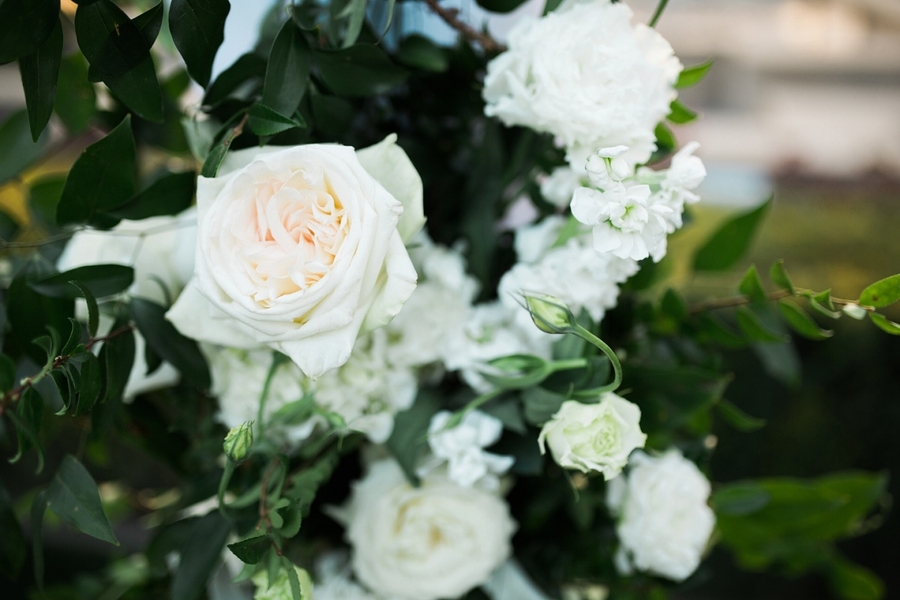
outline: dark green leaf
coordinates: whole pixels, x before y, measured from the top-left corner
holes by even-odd
[[[900,273],[881,280],[872,284],[864,289],[860,295],[858,304],[865,306],[869,306],[878,308],[888,306],[900,300]]]
[[[489,11],[499,13],[507,13],[516,9],[523,4],[526,0],[476,0],[480,6]]]
[[[15,581],[18,577],[24,564],[27,552],[24,534],[14,511],[11,497],[0,482],[0,530],[4,534],[0,536],[0,574],[10,580]]]
[[[224,30],[226,18],[230,10],[230,3],[226,0],[172,0],[169,15],[169,25],[174,42],[185,61],[188,71],[192,78],[205,88],[208,85],[215,56],[224,38]]]
[[[3,354],[0,354],[0,396],[1,396],[13,388],[16,383],[16,365],[9,357]]]
[[[534,425],[542,425],[548,421],[559,409],[565,397],[562,395],[551,392],[540,387],[527,389],[522,391],[522,399],[524,406],[524,415],[526,420]]]
[[[879,313],[869,312],[868,314],[872,322],[878,327],[887,333],[894,335],[900,335],[900,325],[888,319]]]
[[[33,141],[37,141],[49,120],[53,110],[58,78],[63,42],[62,29],[57,19],[56,25],[50,34],[34,53],[19,58],[19,66],[29,119],[30,128]]]
[[[694,269],[704,271],[716,271],[725,270],[735,265],[749,247],[758,226],[771,204],[771,198],[757,208],[729,220],[719,228],[694,257]]]
[[[730,381],[730,376],[707,370],[694,367],[647,367],[631,365],[623,363],[624,377],[622,388],[631,390],[628,399],[638,404],[641,409],[641,429],[648,433],[671,431],[688,423],[695,414],[707,412],[720,400]]]
[[[767,293],[764,287],[755,265],[751,265],[740,282],[739,287],[739,292],[749,298],[751,302],[764,302],[767,298]]]
[[[384,94],[405,82],[408,76],[407,71],[393,64],[387,54],[377,46],[361,44],[349,48],[331,51],[325,50],[316,52],[315,55],[318,71],[327,87],[337,95],[352,97],[361,97]]]
[[[133,298],[130,304],[132,317],[147,343],[160,357],[171,364],[183,374],[186,380],[203,389],[209,388],[210,383],[209,371],[205,360],[196,342],[181,335],[169,321],[165,319],[166,308],[145,299]]]
[[[43,469],[44,463],[44,454],[38,435],[43,409],[43,401],[41,397],[32,387],[27,387],[19,400],[16,410],[6,412],[15,425],[16,429],[18,449],[16,455],[8,461],[15,464],[27,450],[33,447],[37,453],[38,463],[36,472],[40,473]]]
[[[260,562],[268,549],[272,547],[272,540],[266,535],[261,535],[230,544],[226,547],[245,564],[256,564]]]
[[[312,54],[301,33],[292,20],[288,20],[284,24],[275,39],[270,52],[266,69],[262,100],[262,104],[281,115],[294,115],[307,89],[311,66]]]
[[[684,321],[688,315],[688,310],[687,305],[683,297],[675,289],[668,288],[661,299],[660,308],[663,314],[677,322]]]
[[[662,155],[667,155],[677,147],[677,140],[672,132],[665,123],[659,123],[655,129],[654,133],[657,145],[657,150],[655,154]]]
[[[830,585],[840,597],[849,600],[879,600],[884,597],[885,589],[884,584],[878,576],[868,569],[839,557],[835,557],[830,563],[828,572]]]
[[[694,121],[699,117],[699,113],[689,108],[678,100],[674,100],[670,106],[670,112],[667,119],[673,123],[678,124],[685,124]]]
[[[113,295],[125,290],[133,283],[134,271],[132,267],[114,264],[101,264],[80,267],[33,281],[29,284],[32,289],[46,296],[57,298],[81,298],[79,288],[70,285],[70,281],[77,281],[90,290],[97,297],[104,297]]]
[[[94,354],[88,352],[81,369],[81,388],[79,391],[75,414],[79,415],[88,413],[98,401],[102,400],[101,396],[104,382],[102,368],[100,361]]]
[[[95,296],[87,286],[77,281],[70,281],[69,283],[77,288],[85,300],[88,312],[88,330],[91,337],[95,337],[99,326],[99,308]]]
[[[396,414],[393,431],[386,444],[387,448],[398,462],[409,481],[417,485],[419,480],[415,472],[420,455],[427,447],[427,434],[432,416],[440,410],[440,403],[437,397],[422,390],[411,408]]]
[[[753,417],[742,410],[728,400],[722,399],[717,403],[716,407],[723,418],[730,424],[740,431],[745,432],[751,432],[762,428],[766,423],[765,419]]]
[[[313,93],[310,98],[312,113],[317,128],[328,135],[343,135],[350,126],[356,114],[356,110],[350,102],[343,98]]]
[[[57,210],[57,223],[61,225],[83,222],[98,222],[108,226],[115,223],[107,218],[99,218],[97,213],[122,204],[134,195],[135,147],[131,127],[130,117],[126,117],[122,122],[106,136],[88,147],[76,161],[69,173]]]
[[[32,543],[34,570],[35,580],[39,589],[43,589],[44,569],[43,536],[43,522],[47,507],[46,491],[42,490],[37,494],[32,502],[30,513],[30,522]]]
[[[347,48],[352,46],[357,40],[364,24],[366,15],[366,9],[368,0],[349,0],[340,15],[342,17],[349,17],[344,39],[341,45],[342,48]]]
[[[0,239],[7,241],[9,241],[13,239],[19,231],[20,227],[17,221],[10,216],[4,211],[0,210]]]
[[[249,117],[244,114],[244,118],[236,124],[227,123],[216,137],[219,141],[212,147],[205,161],[200,174],[204,177],[215,177],[219,167],[224,159],[234,139],[242,133],[244,124]]]
[[[96,484],[91,476],[76,458],[66,454],[47,491],[47,506],[57,515],[81,531],[98,539],[119,545],[107,516],[104,511]]]
[[[223,101],[233,92],[251,81],[264,78],[267,70],[267,60],[255,53],[248,53],[241,56],[230,66],[221,73],[210,85],[203,100],[203,104],[213,106]]]
[[[0,5],[0,64],[8,63],[18,58],[34,53],[59,23],[60,0],[4,0]]]
[[[95,113],[96,95],[93,85],[88,81],[88,65],[80,52],[76,52],[62,59],[59,71],[58,83],[54,106],[54,110],[71,134],[79,134],[86,129]]]
[[[156,76],[156,72],[144,34],[117,6],[108,0],[99,0],[87,5],[82,4],[76,12],[75,27],[79,46],[90,65],[89,78],[101,79],[127,107],[140,117],[155,122],[163,122],[163,110],[162,93]]]
[[[0,184],[18,175],[41,155],[46,144],[47,136],[43,135],[35,143],[31,137],[29,119],[25,110],[20,110],[10,115],[0,128]]]
[[[65,344],[62,347],[59,352],[60,355],[70,355],[76,347],[81,341],[83,329],[79,321],[72,318],[69,319],[71,327],[70,333]]]
[[[675,85],[676,88],[683,88],[695,85],[701,81],[707,74],[713,64],[714,61],[711,59],[703,63],[685,68],[679,75],[678,79]]]
[[[769,504],[772,495],[764,488],[752,482],[741,484],[732,484],[718,490],[712,496],[711,503],[718,515],[740,516],[756,512]]]
[[[817,324],[804,310],[794,303],[788,300],[782,299],[778,304],[780,312],[785,320],[792,329],[802,336],[812,340],[819,341],[827,339],[833,335],[833,331],[821,329]]]
[[[556,10],[562,2],[562,0],[547,0],[542,14],[546,15]]]
[[[449,59],[446,51],[426,37],[415,34],[404,38],[401,42],[396,56],[398,61],[410,67],[416,68],[431,72],[440,73],[445,72],[449,66]]]
[[[707,313],[700,316],[698,323],[699,328],[705,338],[708,340],[721,345],[727,348],[740,348],[746,346],[747,342],[742,336],[735,332],[729,327],[718,317],[711,313]]]
[[[171,215],[179,213],[191,205],[196,189],[196,173],[187,170],[187,172],[171,173],[164,175],[155,181],[150,186],[122,204],[113,208],[106,212],[114,217],[123,219],[138,220],[163,215]]]
[[[68,319],[74,313],[74,304],[73,300],[49,298],[37,293],[29,286],[29,282],[48,275],[53,271],[43,261],[27,263],[26,268],[13,279],[7,292],[6,303],[9,331],[4,340],[4,351],[12,357],[17,358],[23,354],[30,356],[37,364],[45,363],[45,354],[32,344],[32,340],[46,334],[49,327],[58,331],[65,331],[69,329]]]
[[[788,337],[770,329],[764,325],[757,314],[745,306],[739,306],[735,312],[738,324],[743,332],[747,335],[748,339],[761,342],[786,342]]]
[[[136,26],[143,36],[148,48],[152,47],[161,29],[163,16],[163,2],[161,1],[150,9],[134,18],[132,23]]]
[[[793,389],[798,388],[801,382],[801,363],[793,343],[781,343],[755,342],[750,346],[762,363],[767,374]]]
[[[226,540],[231,530],[230,524],[218,512],[218,510],[193,520],[180,553],[181,559],[172,579],[171,600],[197,600],[205,590],[207,580],[219,559]]]
[[[791,295],[795,295],[795,288],[784,266],[784,260],[780,259],[773,264],[770,270],[770,279],[780,288],[788,291]]]
[[[121,398],[130,374],[134,364],[135,352],[135,343],[133,331],[126,331],[111,339],[104,341],[99,356],[105,375],[105,390],[104,395],[107,400],[117,401]],[[127,322],[118,319],[114,324],[111,331],[116,332],[127,326]]]
[[[269,107],[260,103],[256,103],[249,108],[248,125],[253,132],[260,136],[271,136],[298,127],[304,127],[305,123],[280,114]]]

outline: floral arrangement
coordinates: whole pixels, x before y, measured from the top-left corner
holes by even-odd
[[[803,306],[825,319],[865,318],[894,336],[900,329],[879,310],[900,299],[900,274],[872,284],[851,301],[794,286],[781,261],[772,266],[768,286],[751,266],[736,296],[691,303],[664,282],[668,237],[685,225],[706,172],[695,142],[679,147],[669,126],[698,116],[677,100],[678,89],[699,83],[712,64],[684,67],[654,26],[665,0],[648,24],[637,23],[627,5],[607,0],[548,0],[543,16],[518,22],[503,45],[435,0],[423,3],[461,34],[450,48],[403,28],[403,3],[360,0],[275,2],[255,48],[212,79],[212,65],[229,11],[228,0],[173,0],[169,6],[118,5],[109,0],[63,5],[51,0],[7,0],[0,5],[0,62],[18,61],[27,107],[0,127],[0,180],[16,177],[32,164],[81,152],[61,173],[23,179],[29,197],[27,218],[2,215],[3,304],[0,407],[8,456],[42,475],[28,484],[26,507],[0,484],[0,571],[10,579],[31,577],[39,590],[53,565],[44,559],[42,532],[56,518],[101,541],[120,546],[104,572],[66,589],[67,597],[433,600],[441,598],[545,599],[660,598],[688,584],[712,546],[725,545],[744,569],[823,572],[840,598],[881,598],[884,589],[875,575],[841,556],[833,542],[858,532],[885,495],[885,475],[850,471],[812,480],[780,479],[717,483],[709,468],[714,418],[746,432],[764,424],[724,398],[731,377],[721,357],[736,347],[789,343],[788,330],[813,340],[829,337]],[[737,266],[766,210],[766,205],[728,220],[693,257],[696,271],[723,271]],[[114,473],[124,447],[137,450],[159,478]],[[487,10],[512,11],[522,0],[478,0]],[[53,440],[62,450],[43,455],[54,434],[67,427],[78,433]],[[137,523],[144,534],[128,541],[124,526]],[[162,77],[159,63],[177,64]]]

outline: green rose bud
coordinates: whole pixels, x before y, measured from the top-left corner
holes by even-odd
[[[229,431],[224,440],[223,449],[229,459],[235,462],[239,462],[245,459],[253,443],[253,434],[252,427],[253,421],[247,421]]]
[[[253,600],[293,600],[288,572],[282,568],[273,582],[269,583],[267,572],[264,570],[257,573],[251,578],[256,588]],[[302,600],[311,600],[313,596],[313,586],[312,581],[307,571],[291,565],[296,573],[299,580]]]
[[[547,295],[524,295],[526,305],[536,326],[546,333],[557,334],[568,333],[574,331],[577,324],[574,315],[565,303],[560,299]]]

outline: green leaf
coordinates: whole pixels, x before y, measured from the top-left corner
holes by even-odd
[[[219,560],[221,553],[231,529],[230,524],[218,512],[218,510],[193,520],[180,553],[181,559],[172,579],[171,600],[195,600],[201,597],[213,568]]]
[[[248,125],[253,132],[260,136],[271,136],[298,127],[305,127],[305,123],[280,114],[269,107],[259,103],[254,103],[249,110]]]
[[[83,334],[83,329],[79,321],[72,318],[69,319],[71,326],[70,333],[65,344],[62,347],[59,352],[60,355],[68,355],[72,353],[75,348],[79,345]]]
[[[759,511],[768,505],[772,497],[771,493],[762,487],[751,482],[738,485],[730,485],[716,491],[711,499],[711,503],[717,515],[741,516]]]
[[[16,365],[9,357],[4,354],[0,354],[0,397],[4,394],[15,387],[16,381]]]
[[[41,397],[32,387],[27,387],[19,401],[15,411],[7,411],[6,413],[15,425],[18,445],[17,452],[8,462],[16,463],[32,446],[37,453],[38,463],[36,472],[40,473],[43,469],[44,463],[44,453],[38,436],[43,410],[43,401]]]
[[[671,122],[677,124],[685,124],[694,121],[699,117],[699,113],[689,108],[678,100],[673,100],[670,106],[670,113],[666,118]]]
[[[719,412],[726,421],[740,431],[745,432],[751,432],[762,428],[766,423],[765,419],[753,417],[742,410],[728,400],[722,399],[716,405]]]
[[[310,98],[312,113],[317,128],[328,135],[342,135],[350,128],[352,121],[356,114],[356,110],[350,102],[343,98],[315,93],[311,93]]]
[[[771,204],[771,198],[755,209],[729,220],[719,228],[694,257],[694,269],[700,271],[719,271],[728,269],[735,265],[749,247],[757,228]]]
[[[714,60],[710,59],[700,64],[684,68],[680,74],[675,85],[676,88],[683,88],[692,86],[697,84],[704,79],[713,64]]]
[[[162,93],[146,39],[140,29],[114,4],[108,0],[98,0],[92,3],[80,5],[75,15],[75,26],[79,47],[90,64],[89,77],[102,80],[118,98],[133,112],[144,119],[159,123],[163,121],[163,110]]]
[[[0,5],[0,64],[6,64],[18,58],[29,55],[35,52],[52,32],[59,23],[58,17],[60,9],[59,0],[4,0]]]
[[[88,66],[81,52],[76,52],[62,59],[60,66],[54,106],[54,110],[71,134],[77,134],[87,129],[95,113],[96,101],[96,94],[93,86],[88,80]]]
[[[169,25],[175,45],[184,59],[188,71],[192,78],[205,88],[209,82],[215,56],[224,38],[224,30],[226,18],[230,10],[230,3],[226,0],[172,0],[169,15]]]
[[[105,390],[104,395],[107,400],[117,401],[121,399],[124,390],[134,364],[135,354],[135,342],[133,332],[127,331],[105,341],[98,355],[105,375]],[[119,331],[123,327],[127,326],[127,321],[120,319],[114,323],[111,332]]]
[[[364,24],[366,15],[366,11],[368,0],[349,0],[340,17],[349,17],[347,28],[344,39],[341,46],[345,48],[351,47],[357,40]]]
[[[214,106],[222,102],[231,94],[253,80],[264,78],[267,70],[267,60],[255,53],[248,53],[241,56],[230,66],[221,73],[209,86],[203,100],[203,105]]]
[[[860,295],[858,304],[877,308],[886,307],[900,300],[900,273],[881,280],[872,284],[864,289]]]
[[[49,120],[53,110],[58,78],[63,42],[62,29],[57,19],[56,25],[51,33],[37,49],[34,53],[19,58],[19,66],[29,119],[32,140],[36,142]]]
[[[249,117],[245,114],[243,119],[234,124],[233,122],[225,125],[216,136],[217,142],[211,149],[203,165],[200,175],[204,177],[215,177],[219,167],[224,159],[233,141],[242,133],[245,120]],[[240,115],[235,115],[235,119]]]
[[[761,342],[785,342],[789,340],[788,337],[770,329],[764,325],[757,314],[745,306],[740,306],[736,309],[735,314],[738,324],[743,332],[747,335],[748,339]]]
[[[46,145],[47,135],[42,135],[36,143],[31,139],[29,120],[26,110],[20,110],[10,115],[0,128],[0,184],[19,175],[24,169],[41,156]]]
[[[661,122],[656,126],[654,133],[657,145],[657,150],[655,154],[662,155],[667,155],[677,147],[677,141],[673,133],[666,124]]]
[[[91,476],[81,463],[71,455],[66,455],[47,490],[47,499],[48,507],[61,518],[88,535],[115,545],[119,545],[107,516],[104,511],[96,484]]]
[[[499,13],[507,13],[513,11],[523,4],[526,0],[476,0],[477,4],[489,11]]]
[[[790,327],[795,331],[802,336],[812,340],[819,341],[827,339],[833,335],[833,331],[822,329],[818,325],[805,311],[796,304],[783,298],[778,304],[781,314]]]
[[[88,413],[94,406],[98,402],[102,401],[103,383],[103,370],[99,359],[93,354],[88,352],[81,369],[81,387],[78,394],[78,399],[75,412],[75,415],[80,415]]]
[[[316,64],[319,73],[326,86],[337,95],[351,97],[363,97],[384,94],[405,82],[408,76],[407,71],[395,65],[381,48],[366,44],[359,44],[349,48],[331,51],[325,50],[315,52]]]
[[[415,472],[420,455],[427,447],[427,434],[432,416],[441,408],[439,400],[436,396],[421,390],[412,407],[399,413],[395,417],[393,430],[386,446],[403,470],[408,480],[418,486],[419,479]]]
[[[272,547],[272,540],[266,535],[261,535],[230,544],[226,547],[245,564],[256,564],[260,562],[268,549]]]
[[[735,332],[729,327],[718,317],[711,313],[701,314],[698,324],[700,330],[706,340],[719,344],[727,348],[741,348],[747,345],[746,341],[742,336]]]
[[[14,510],[12,499],[5,488],[0,482],[0,530],[4,533],[0,538],[0,574],[10,580],[15,581],[18,577],[24,564],[27,553],[25,537]]]
[[[868,314],[871,321],[879,328],[892,335],[900,335],[900,325],[888,319],[884,316],[878,313],[870,312]]]
[[[688,307],[683,297],[675,289],[668,288],[661,299],[660,310],[667,316],[677,322],[681,322],[687,319],[688,315]]]
[[[783,259],[779,259],[772,266],[770,270],[770,279],[780,288],[788,291],[791,295],[795,295],[795,289],[790,277],[785,268]]]
[[[565,399],[565,396],[552,392],[540,387],[534,387],[522,391],[522,399],[524,406],[524,417],[531,424],[540,426],[549,421],[558,410]]]
[[[89,334],[92,338],[96,335],[99,325],[99,311],[97,302],[95,297],[91,290],[83,284],[77,281],[70,281],[69,283],[77,288],[85,300],[88,311],[88,320]]]
[[[190,206],[193,200],[196,189],[196,174],[192,171],[168,173],[159,178],[147,188],[120,205],[105,212],[116,218],[135,220],[145,219],[156,216],[177,214]]]
[[[90,290],[97,297],[104,297],[116,294],[125,290],[133,283],[134,271],[132,267],[114,264],[101,264],[80,267],[33,281],[29,284],[32,289],[46,296],[57,298],[81,298],[80,290],[70,285],[70,281],[77,281]]]
[[[210,385],[210,376],[206,362],[196,342],[181,335],[165,317],[166,308],[148,300],[134,297],[130,302],[131,314],[138,328],[154,352],[181,372],[186,380],[202,389],[207,389]]]
[[[261,103],[279,115],[294,115],[306,92],[311,68],[312,54],[303,36],[292,20],[287,20],[278,33],[271,48],[265,73],[264,85]]]
[[[136,26],[143,36],[148,48],[152,47],[161,29],[164,10],[162,0],[145,12],[139,15],[133,19],[133,24]]]
[[[134,139],[132,135],[130,115],[105,137],[86,148],[71,168],[57,208],[57,221],[58,225],[87,222],[110,226],[116,222],[97,214],[121,204],[134,195],[135,150]]]
[[[445,72],[449,67],[449,58],[446,51],[425,36],[415,34],[405,37],[401,42],[396,57],[399,62],[407,66],[435,73]]]
[[[885,585],[876,574],[860,565],[851,562],[841,557],[835,556],[829,565],[828,573],[830,586],[840,597],[849,600],[879,600],[885,596]]]

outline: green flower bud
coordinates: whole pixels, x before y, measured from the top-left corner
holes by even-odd
[[[293,600],[289,578],[287,570],[281,569],[273,582],[268,582],[268,573],[264,570],[260,571],[251,578],[256,587],[254,600]],[[312,581],[307,571],[292,565],[297,575],[300,585],[302,600],[311,600],[313,596],[313,586]]]
[[[253,432],[252,427],[253,421],[247,421],[229,431],[224,440],[223,449],[229,459],[235,462],[239,462],[245,459],[253,443]]]
[[[573,332],[577,325],[576,319],[571,311],[563,301],[550,295],[524,295],[526,305],[536,326],[546,333],[559,334]]]

